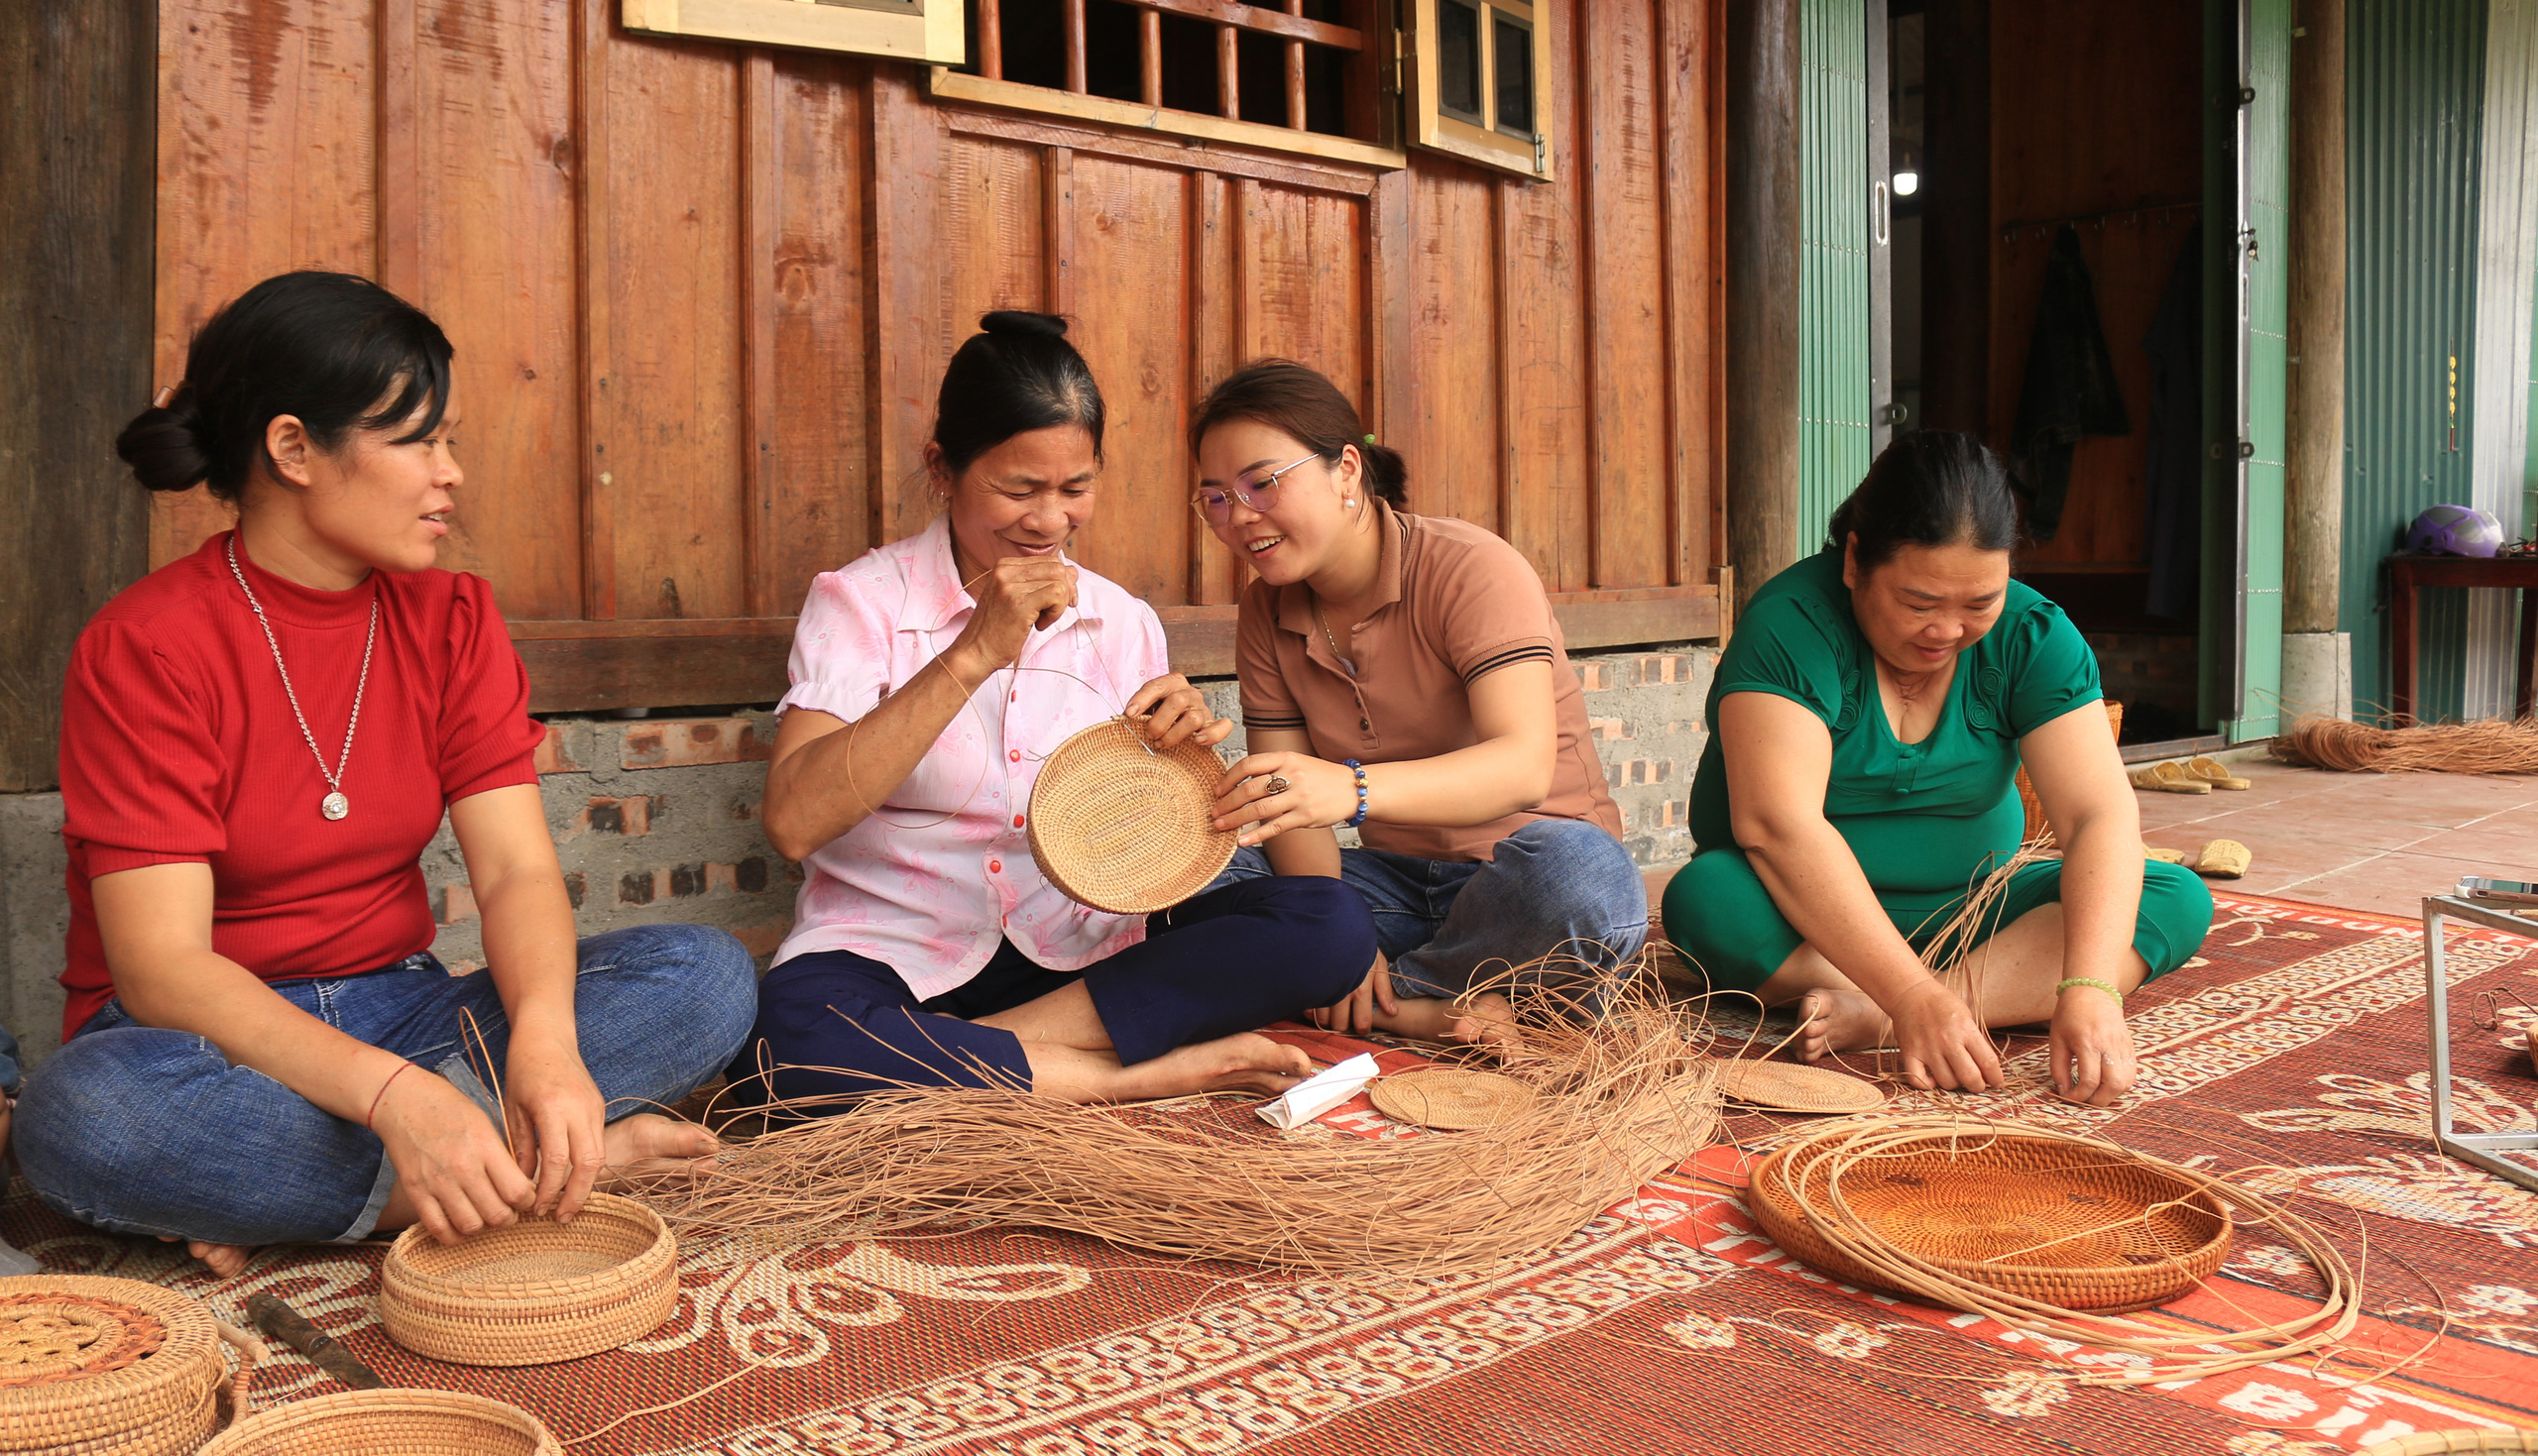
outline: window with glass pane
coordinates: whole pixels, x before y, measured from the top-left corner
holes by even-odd
[[[1472,124],[1482,126],[1482,63],[1480,15],[1477,7],[1454,0],[1439,0],[1439,109]]]
[[[1530,141],[1534,133],[1535,111],[1533,90],[1534,74],[1531,27],[1499,10],[1492,10],[1495,90],[1495,127],[1500,132]]]

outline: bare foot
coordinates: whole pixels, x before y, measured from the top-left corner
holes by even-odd
[[[1123,1091],[1117,1100],[1139,1100],[1216,1091],[1238,1091],[1267,1095],[1279,1095],[1314,1073],[1313,1062],[1304,1051],[1253,1033],[1241,1033],[1186,1047],[1123,1070]]]
[[[208,1266],[215,1276],[224,1280],[237,1277],[257,1251],[247,1247],[193,1240],[187,1242],[188,1253]],[[175,1236],[160,1236],[162,1242],[177,1242]]]
[[[1440,998],[1399,998],[1397,1014],[1377,1016],[1377,1029],[1411,1039],[1481,1047],[1496,1053],[1503,1062],[1522,1062],[1528,1051],[1511,1003],[1497,992],[1474,995],[1458,1014],[1456,1001]]]
[[[634,1179],[687,1171],[694,1161],[711,1157],[721,1150],[721,1144],[712,1131],[699,1124],[674,1120],[657,1114],[640,1112],[608,1125],[603,1133],[607,1167],[594,1185],[604,1189]]]
[[[1863,993],[1847,988],[1822,988],[1806,992],[1797,1003],[1801,1027],[1795,1044],[1800,1060],[1814,1064],[1832,1053],[1871,1049],[1885,1041],[1888,1022],[1883,1010]]]

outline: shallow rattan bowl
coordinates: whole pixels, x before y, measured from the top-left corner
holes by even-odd
[[[2153,1162],[2081,1145],[2005,1133],[1973,1143],[1934,1133],[1929,1139],[1842,1160],[1840,1198],[1880,1242],[1965,1280],[2067,1309],[2112,1312],[2149,1307],[2189,1290],[2217,1270],[2227,1255],[2231,1226],[2216,1198],[2167,1175]],[[1783,1250],[1837,1281],[1872,1288],[1894,1288],[1838,1246],[1859,1236],[1839,1216],[1826,1176],[1839,1146],[1802,1144],[1771,1155],[1753,1173],[1750,1205],[1760,1224]]]
[[[230,1378],[214,1319],[200,1302],[159,1286],[112,1278],[44,1274],[0,1279],[0,1452],[94,1452],[130,1456],[190,1456],[212,1432],[217,1416],[217,1392]]]
[[[1432,1066],[1378,1078],[1369,1090],[1370,1099],[1376,1108],[1395,1121],[1440,1130],[1465,1130],[1491,1127],[1522,1115],[1535,1101],[1535,1089],[1524,1081],[1491,1071]]]
[[[1190,739],[1171,750],[1151,750],[1133,725],[1115,718],[1073,734],[1043,763],[1029,801],[1029,840],[1038,867],[1063,893],[1092,908],[1117,914],[1148,914],[1172,907],[1202,890],[1223,870],[1234,850],[1235,834],[1212,829],[1211,810],[1225,766],[1212,750]]]
[[[2392,1438],[2364,1449],[2359,1456],[2444,1456],[2449,1453],[2499,1452],[2538,1453],[2538,1429],[2484,1430],[2455,1430],[2413,1433]]]
[[[657,1328],[678,1302],[676,1243],[669,1229],[651,1210],[630,1199],[600,1192],[567,1226],[542,1217],[480,1233],[455,1246],[440,1245],[415,1226],[399,1237],[384,1262],[379,1313],[390,1336],[406,1349],[430,1358],[475,1366],[519,1366],[563,1361],[618,1348]]]
[[[1723,1062],[1719,1068],[1719,1090],[1727,1101],[1764,1109],[1812,1114],[1856,1114],[1885,1106],[1888,1095],[1873,1083],[1831,1068],[1784,1062],[1742,1059]]]
[[[325,1395],[265,1411],[242,1420],[201,1449],[200,1456],[563,1456],[563,1448],[536,1417],[515,1406],[479,1396],[434,1390],[383,1389]]]

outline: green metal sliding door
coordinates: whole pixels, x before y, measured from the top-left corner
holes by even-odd
[[[1874,353],[1871,258],[1882,225],[1872,187],[1884,183],[1886,158],[1871,158],[1871,24],[1884,25],[1884,0],[1799,0],[1800,27],[1803,185],[1799,512],[1795,539],[1801,557],[1818,548],[1832,510],[1863,478],[1873,453],[1872,380],[1886,373]]]

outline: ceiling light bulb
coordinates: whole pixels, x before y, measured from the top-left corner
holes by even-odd
[[[1902,170],[1894,173],[1892,179],[1893,194],[1900,197],[1916,194],[1920,180],[1916,171],[1910,170]]]

